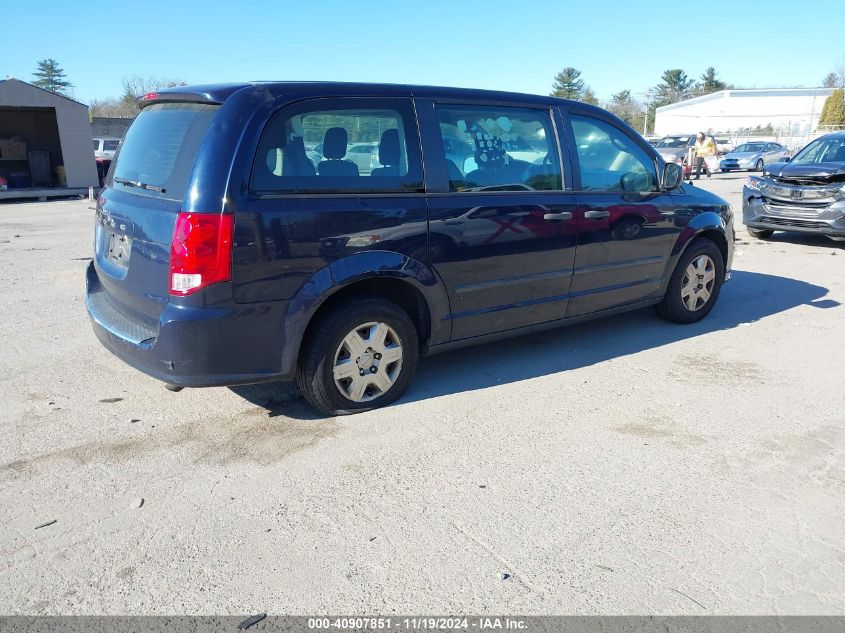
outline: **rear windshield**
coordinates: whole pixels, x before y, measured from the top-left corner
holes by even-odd
[[[112,151],[116,150],[119,144],[119,140],[105,140],[103,143],[103,147],[104,151]]]
[[[220,106],[215,104],[181,103],[164,103],[148,106],[142,110],[130,127],[123,141],[112,176],[112,186],[141,194],[178,200],[183,199],[185,187],[199,146]]]
[[[663,137],[654,147],[661,148],[678,148],[685,147],[688,143],[690,137]]]

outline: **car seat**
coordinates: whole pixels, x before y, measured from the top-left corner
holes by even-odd
[[[382,177],[399,177],[399,167],[401,152],[399,134],[397,129],[388,129],[382,133],[378,149],[378,159],[382,167],[371,169],[371,176]]]
[[[359,173],[357,165],[353,161],[345,160],[348,142],[348,132],[342,127],[333,127],[326,130],[323,145],[323,156],[325,160],[321,161],[317,167],[317,173],[321,176],[350,177],[357,177]]]
[[[307,156],[302,138],[298,136],[294,136],[288,143],[284,150],[284,158],[282,168],[282,175],[298,177],[301,176],[314,176],[316,173],[314,165]]]

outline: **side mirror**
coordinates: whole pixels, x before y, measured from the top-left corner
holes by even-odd
[[[667,163],[664,169],[662,183],[662,188],[665,190],[671,190],[679,187],[683,179],[683,168],[679,165],[675,163]]]
[[[790,162],[791,159],[792,158],[787,156],[782,158],[782,162],[786,163]]]

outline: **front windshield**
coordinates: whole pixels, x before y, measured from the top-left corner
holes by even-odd
[[[655,147],[660,148],[681,148],[686,146],[689,140],[689,137],[665,137],[657,143]]]
[[[845,162],[845,138],[841,137],[833,137],[814,140],[797,153],[791,162],[805,164],[810,163],[833,162]]]
[[[763,143],[748,143],[738,146],[733,152],[758,152],[763,151],[765,144]]]

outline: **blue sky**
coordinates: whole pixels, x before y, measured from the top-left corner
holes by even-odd
[[[120,77],[131,75],[170,77],[197,83],[252,79],[377,81],[478,87],[547,94],[558,69],[573,65],[603,101],[622,88],[640,92],[657,83],[664,69],[680,67],[696,78],[710,64],[724,81],[745,87],[816,86],[835,65],[845,67],[845,7],[840,0],[769,0],[765,2],[637,2],[610,0],[569,5],[565,2],[426,0],[408,3],[353,0],[182,2],[178,0],[161,1],[80,3],[63,0],[43,0],[37,3],[3,2],[3,35],[0,44],[0,76],[31,80],[38,58],[55,57],[75,85],[74,96],[84,102],[121,94]]]

